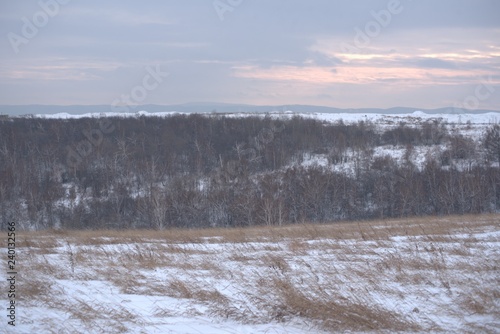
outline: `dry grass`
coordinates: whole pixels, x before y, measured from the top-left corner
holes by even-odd
[[[43,281],[42,280],[30,277],[20,276],[19,279],[18,292],[18,296],[19,301],[23,302],[35,300],[44,297],[50,297],[52,283]]]
[[[273,289],[277,294],[277,299],[279,303],[274,309],[273,315],[277,320],[282,321],[289,317],[300,317],[313,319],[321,321],[323,326],[331,330],[344,330],[347,328],[352,331],[386,330],[395,331],[414,331],[419,329],[419,326],[408,321],[404,321],[401,317],[394,314],[380,307],[376,308],[362,301],[354,300],[349,300],[340,296],[334,296],[323,293],[323,298],[311,298],[289,281],[281,279],[273,279]]]
[[[33,232],[27,231],[18,232],[19,237],[38,243],[47,242],[57,247],[59,239],[71,239],[76,244],[87,245],[103,245],[128,243],[159,242],[170,244],[225,243],[241,243],[266,240],[279,241],[286,239],[303,239],[307,240],[328,239],[350,239],[383,240],[392,235],[419,236],[425,235],[431,239],[438,236],[444,237],[455,230],[466,232],[471,231],[470,222],[474,221],[474,228],[489,226],[500,221],[500,214],[486,214],[482,215],[470,215],[435,217],[418,217],[372,221],[348,222],[336,222],[332,224],[302,224],[277,227],[268,227],[192,229],[173,229],[160,231],[154,230],[88,230],[80,231],[50,230]]]
[[[189,305],[182,310],[155,303],[150,317],[195,316],[201,315],[252,323],[276,322],[305,324],[314,331],[323,330],[335,332],[397,332],[432,331],[493,332],[500,329],[500,262],[498,234],[485,234],[499,231],[500,214],[476,216],[431,217],[364,222],[225,229],[148,231],[52,231],[20,233],[19,257],[25,256],[24,274],[19,289],[23,294],[22,300],[56,309],[72,308],[71,318],[85,327],[100,326],[96,332],[126,332],[127,326],[122,323],[136,324],[149,322],[143,316],[135,314],[132,308],[112,301],[96,308],[89,304],[89,297],[69,295],[65,288],[57,288],[63,280],[76,283],[99,281],[122,294],[175,298]],[[457,327],[445,328],[436,315],[437,311],[455,321]],[[482,316],[491,321],[459,322],[465,316]]]

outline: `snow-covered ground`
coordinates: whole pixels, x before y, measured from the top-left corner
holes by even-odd
[[[465,124],[469,122],[472,124],[488,124],[500,122],[500,113],[492,113],[494,112],[479,114],[429,114],[420,111],[416,111],[409,114],[370,114],[354,113],[356,114],[342,113],[337,114],[333,113],[313,113],[309,114],[305,113],[299,115],[306,117],[310,117],[331,122],[342,120],[347,123],[363,121],[370,121],[376,124],[395,124],[402,122],[411,123],[425,121],[440,120],[446,123]]]
[[[419,218],[408,220],[245,229],[178,231],[66,232],[20,233],[17,238],[18,269],[16,302],[17,312],[16,327],[7,326],[5,316],[0,327],[4,333],[324,333],[332,332],[371,333],[411,332],[500,333],[500,215],[471,217]],[[5,271],[0,274],[0,290],[7,291]],[[7,304],[6,293],[1,293],[0,300],[4,314]]]
[[[493,112],[476,114],[468,113],[430,114],[421,111],[417,111],[407,114],[391,114],[361,113],[299,113],[291,111],[276,111],[265,113],[252,113],[248,112],[236,113],[207,113],[202,115],[212,115],[232,117],[265,116],[278,117],[291,117],[298,116],[317,119],[330,122],[336,122],[340,120],[349,123],[363,121],[370,121],[379,124],[391,124],[403,121],[411,123],[416,121],[441,119],[443,121],[448,123],[465,124],[468,122],[472,124],[488,124],[500,122],[500,112]],[[38,114],[34,116],[38,118],[55,119],[97,118],[102,117],[138,117],[143,116],[166,117],[181,114],[188,114],[190,113],[172,111],[160,112],[150,112],[144,110],[133,113],[115,113],[111,112],[103,113],[73,114],[66,113],[44,114]]]

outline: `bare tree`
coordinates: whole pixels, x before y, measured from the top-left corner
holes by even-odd
[[[500,162],[500,125],[496,124],[488,129],[483,139],[483,144],[486,150],[487,156],[492,161]]]

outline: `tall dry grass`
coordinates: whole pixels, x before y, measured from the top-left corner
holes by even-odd
[[[88,299],[67,295],[54,279],[67,280],[78,283],[97,279],[118,289],[122,294],[173,297],[194,306],[184,314],[204,315],[250,323],[277,322],[306,324],[312,331],[321,330],[336,332],[394,332],[441,331],[488,332],[500,327],[500,322],[469,321],[452,328],[444,328],[434,313],[438,309],[448,317],[482,316],[486,319],[500,319],[500,261],[498,236],[484,233],[499,231],[500,214],[476,216],[430,217],[393,220],[294,225],[290,226],[194,230],[60,231],[20,232],[20,256],[25,256],[23,283],[20,287],[25,301],[34,305],[43,304],[55,309],[72,309],[71,316],[88,328],[94,324],[119,332],[127,330],[119,323],[147,321],[133,316],[131,309],[110,303],[97,310],[88,307]],[[158,304],[151,317],[166,317],[183,314],[179,311]],[[50,285],[40,285],[40,280],[54,282]]]

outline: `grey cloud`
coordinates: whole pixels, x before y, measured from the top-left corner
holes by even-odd
[[[455,63],[436,58],[423,58],[416,60],[415,64],[419,67],[426,68],[432,68],[451,69],[455,69],[458,67]]]
[[[54,65],[59,58],[66,65],[75,67],[67,71],[89,75],[87,81],[47,80],[34,76],[31,80],[0,78],[0,104],[16,103],[107,103],[121,91],[126,90],[139,79],[145,66],[159,63],[173,73],[168,83],[150,94],[151,103],[174,103],[208,100],[252,103],[252,96],[266,98],[270,104],[287,104],[286,87],[271,81],[246,79],[233,77],[232,67],[239,65],[251,65],[262,69],[281,66],[303,67],[312,65],[329,69],[344,65],[340,59],[310,50],[318,39],[331,37],[339,41],[352,42],[355,27],[363,28],[367,22],[374,20],[372,12],[386,9],[390,0],[359,1],[303,0],[245,0],[221,21],[213,7],[213,1],[154,0],[141,2],[133,0],[81,1],[69,1],[27,45],[22,45],[20,54],[13,53],[6,35],[10,32],[21,33],[22,17],[31,18],[40,8],[37,2],[1,1],[0,9],[0,73],[22,72],[28,63],[42,68]],[[405,43],[405,48],[425,46],[426,33],[459,27],[471,31],[480,39],[480,32],[500,30],[500,1],[490,0],[400,0],[403,11],[371,42],[371,46],[387,45],[397,53],[399,44]],[[341,85],[325,88],[312,85],[296,91],[308,90],[303,96],[294,94],[294,102],[314,103],[313,97],[329,102],[327,95],[336,94],[331,103],[359,103],[360,98],[343,98],[342,92],[350,92],[347,96],[362,95],[366,87]],[[416,58],[396,60],[403,66],[429,68],[454,69],[458,65],[447,60],[436,58]],[[472,60],[460,65],[461,69],[484,69],[498,72],[498,60],[487,64]],[[391,105],[394,97],[377,94],[383,104]],[[449,36],[450,43],[463,43],[460,35]],[[407,41],[393,40],[394,31],[405,37]],[[414,100],[422,101],[423,91],[417,91]],[[442,43],[440,52],[452,47]],[[438,46],[430,45],[431,51],[436,51]],[[273,101],[273,97],[285,99]]]

